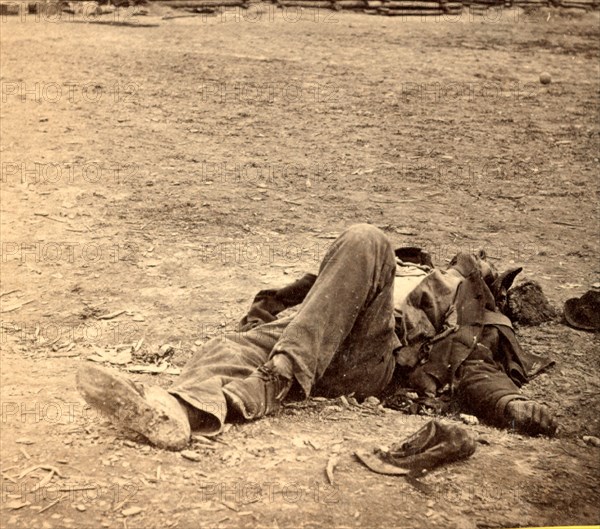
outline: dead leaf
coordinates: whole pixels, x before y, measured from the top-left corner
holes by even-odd
[[[119,316],[120,315],[125,313],[127,311],[123,310],[119,310],[105,315],[100,316],[99,315],[97,319],[102,320],[107,320],[112,319]]]

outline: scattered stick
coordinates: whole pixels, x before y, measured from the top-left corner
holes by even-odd
[[[36,300],[30,300],[17,305],[1,310],[0,313],[5,313],[12,312],[21,308],[26,305],[34,302]]]
[[[40,465],[35,465],[26,469],[19,475],[19,479],[23,479],[26,475],[36,470],[40,469],[53,472],[62,479],[66,478],[66,476],[60,472],[57,468],[51,465],[43,464],[38,464]]]
[[[159,27],[159,24],[153,23],[134,23],[123,21],[97,20],[91,20],[87,21],[81,20],[71,20],[71,23],[90,24],[109,25],[113,26],[130,27],[140,28]]]
[[[41,489],[50,483],[52,479],[55,474],[53,470],[51,470],[44,478],[40,480],[37,484],[31,491],[35,492]]]
[[[14,289],[9,291],[1,293],[0,294],[0,298],[3,298],[1,297],[6,296],[16,292],[18,292],[21,290],[19,289]]]
[[[91,490],[96,490],[98,486],[94,485],[73,485],[75,486],[63,487],[56,489],[60,492],[82,491]]]
[[[100,316],[98,316],[97,320],[107,320],[115,318],[126,312],[126,310],[122,310],[118,311],[115,311],[115,312]]]
[[[1,474],[3,478],[8,480],[14,483],[17,483],[17,480],[13,478],[7,474],[3,471]]]
[[[558,221],[552,221],[554,224],[567,226],[572,227],[584,227],[580,224],[570,223],[566,222]]]
[[[333,472],[339,461],[339,459],[338,455],[332,455],[329,459],[326,466],[326,474],[329,482],[333,487],[334,483],[334,479]]]
[[[31,459],[31,455],[24,449],[26,448],[21,447],[20,450],[22,454],[23,454],[26,459]]]
[[[220,501],[219,503],[223,505],[227,508],[235,512],[239,512],[239,508],[236,507],[236,506],[229,502],[225,501]]]
[[[39,468],[44,469],[42,470],[52,471],[59,477],[63,479],[67,477],[63,474],[54,466],[43,464],[44,465],[39,465]]]
[[[55,217],[51,217],[49,214],[45,213],[40,213],[38,212],[33,214],[36,216],[39,216],[45,218],[49,220],[52,220],[57,222],[69,224],[67,220],[60,219]]]
[[[61,496],[61,497],[55,500],[49,504],[45,507],[40,510],[39,513],[42,513],[49,509],[60,502],[64,497],[65,496]]]

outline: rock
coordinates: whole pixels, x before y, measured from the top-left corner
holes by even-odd
[[[583,436],[582,438],[585,443],[596,447],[600,447],[600,438],[599,438],[595,436]]]
[[[470,425],[477,425],[480,423],[479,422],[478,418],[472,415],[464,414],[460,413],[459,416],[460,420],[464,423]]]
[[[164,356],[174,351],[174,347],[170,344],[165,344],[161,346],[159,350],[159,356]]]
[[[370,396],[364,400],[363,405],[369,407],[376,407],[380,404],[380,400],[374,396]]]
[[[551,320],[557,316],[556,311],[549,303],[540,286],[536,281],[526,279],[508,291],[508,315],[512,321],[525,325],[537,325]]]

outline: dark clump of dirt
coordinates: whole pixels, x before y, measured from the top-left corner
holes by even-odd
[[[538,325],[542,323],[550,321],[557,317],[557,312],[550,304],[539,283],[533,280],[525,280],[510,290],[508,297],[509,312],[511,320],[523,325]]]

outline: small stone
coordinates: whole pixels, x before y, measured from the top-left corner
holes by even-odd
[[[140,315],[141,314],[137,314],[132,317],[132,319],[133,321],[138,322],[144,322],[145,320],[144,316]]]
[[[376,407],[380,404],[380,400],[373,396],[369,396],[371,397],[366,398],[363,403],[364,406],[372,407]]]
[[[159,348],[159,352],[160,356],[164,356],[174,350],[174,347],[170,344],[164,344]]]
[[[600,438],[599,438],[595,436],[583,436],[582,438],[585,443],[596,447],[600,447]]]
[[[81,504],[77,504],[76,507],[77,510],[81,512],[87,511],[85,505]]]
[[[464,414],[459,414],[459,417],[462,422],[469,425],[477,425],[480,423],[479,422],[478,418],[472,415]]]

